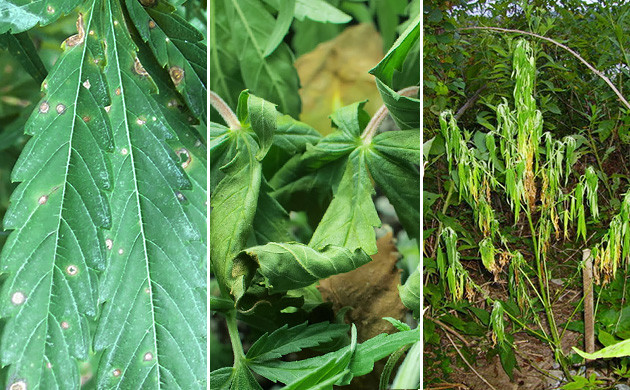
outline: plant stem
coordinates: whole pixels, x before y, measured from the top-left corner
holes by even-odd
[[[223,99],[213,91],[209,91],[210,93],[210,103],[213,108],[215,108],[222,118],[226,123],[231,130],[237,130],[241,128],[241,124],[238,118]]]
[[[364,144],[369,144],[374,136],[380,125],[389,112],[386,106],[382,105],[372,117],[369,122],[361,136]],[[411,86],[403,89],[397,92],[401,96],[413,96],[419,92],[419,86]]]
[[[236,312],[233,310],[226,313],[226,320],[234,357],[234,362],[235,366],[239,362],[244,360],[245,356],[237,327]]]
[[[536,265],[539,282],[540,291],[542,298],[543,307],[546,315],[552,338],[552,347],[556,360],[560,365],[566,377],[567,378],[571,378],[561,346],[561,342],[549,298],[548,283],[546,267],[540,253],[536,236],[536,230],[535,230],[531,215],[532,215],[530,207],[528,203],[527,210],[527,216],[532,238],[532,239],[536,261]]]

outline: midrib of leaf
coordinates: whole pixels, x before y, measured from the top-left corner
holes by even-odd
[[[142,215],[142,208],[140,204],[137,176],[136,175],[136,164],[134,158],[134,153],[132,143],[130,137],[130,131],[127,106],[125,97],[124,84],[122,80],[122,69],[120,65],[118,43],[114,29],[114,24],[113,13],[111,9],[108,13],[112,37],[114,41],[115,52],[115,60],[118,78],[118,84],[121,91],[124,119],[126,130],[127,145],[129,146],[129,158],[131,162],[133,179],[134,191],[139,218],[139,223],[140,233],[142,237],[143,252],[148,284],[152,286],[149,264],[148,253],[146,243],[146,236],[144,230],[144,225]],[[150,300],[150,310],[152,318],[152,326],[154,354],[155,362],[157,367],[157,383],[161,383],[160,378],[160,370],[159,355],[157,345],[157,336],[155,328],[156,323],[155,318],[155,308],[153,300],[155,295],[151,293]],[[124,370],[122,379],[118,382],[117,389],[123,382],[124,376],[127,370]],[[122,327],[117,340],[117,342],[124,329]]]
[[[275,78],[271,77],[273,74],[267,63],[263,54],[263,52],[260,48],[253,32],[250,28],[237,0],[231,0],[231,1],[235,8],[246,30],[249,37],[253,44],[259,59],[266,71],[272,81],[272,84],[276,90],[279,99],[281,99],[281,107],[287,107],[286,101],[282,92],[282,91],[278,85]]]

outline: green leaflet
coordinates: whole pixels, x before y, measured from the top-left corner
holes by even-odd
[[[226,390],[230,389],[231,384],[232,380],[233,371],[233,367],[224,367],[219,369],[215,370],[210,373],[210,388],[213,389]]]
[[[307,18],[317,22],[342,24],[351,21],[351,17],[333,6],[324,0],[297,0],[295,12],[295,17],[299,20],[303,20]]]
[[[371,117],[365,112],[363,108],[366,102],[367,101],[362,101],[340,108],[333,113],[330,117],[334,126],[335,126],[350,139],[359,137],[362,129],[364,129]]]
[[[392,86],[395,69],[396,70],[401,70],[408,53],[418,44],[420,33],[420,16],[418,15],[400,36],[392,46],[381,62],[377,66],[370,70],[370,73],[387,85]]]
[[[614,358],[619,357],[625,357],[630,356],[630,338],[604,348],[596,352],[592,353],[587,353],[580,350],[573,346],[574,351],[581,356],[586,359]]]
[[[266,45],[263,55],[266,57],[273,52],[282,41],[288,32],[293,20],[296,4],[296,0],[285,0],[279,3],[279,10],[276,22],[274,24],[274,28]]]
[[[246,356],[247,360],[256,363],[261,363],[268,360],[277,359],[290,353],[298,352],[305,348],[310,348],[315,347],[347,334],[348,326],[339,324],[331,324],[327,322],[323,322],[309,325],[306,322],[290,328],[286,324],[270,334],[266,333],[257,340],[249,349]]]
[[[294,119],[288,115],[281,115],[277,117],[277,127],[274,134],[273,143],[290,154],[295,154],[299,152],[303,152],[306,148],[308,144],[315,145],[323,137],[315,129],[305,124]]]
[[[233,108],[237,106],[237,102],[239,95],[245,88],[244,82],[240,73],[240,68],[237,52],[230,50],[236,47],[233,41],[234,37],[232,36],[228,13],[234,11],[230,6],[226,7],[224,0],[214,0],[210,2],[210,14],[214,16],[209,19],[210,27],[210,81],[211,89],[224,99],[228,105]],[[211,111],[211,122],[220,122],[220,116],[214,117],[213,114],[217,111]]]
[[[126,0],[125,3],[131,19],[142,38],[149,46],[159,64],[163,67],[167,67],[171,79],[176,88],[182,95],[195,116],[206,118],[206,108],[207,92],[205,83],[207,71],[206,64],[206,46],[202,43],[203,37],[194,27],[174,12],[175,8],[167,2],[155,0],[144,2],[151,5],[144,6],[137,0]]]
[[[256,158],[260,161],[264,158],[272,144],[275,131],[277,126],[276,121],[277,113],[274,105],[260,98],[249,94],[247,102],[247,110],[249,117],[250,124],[252,129],[258,137],[260,149],[256,155]]]
[[[262,389],[246,365],[242,364],[239,364],[235,367],[226,367],[210,372],[210,388],[214,390],[251,390]]]
[[[231,134],[230,129],[222,125],[210,122],[209,133],[209,151],[210,159],[209,163],[210,175],[210,193],[213,193],[215,188],[224,176],[224,174],[220,169],[226,162],[231,160],[230,155],[223,152],[231,147]]]
[[[419,244],[420,240],[420,174],[419,170],[416,166],[405,161],[404,162],[393,160],[386,155],[370,149],[367,153],[366,159],[370,174],[374,180],[383,191],[395,209],[398,217],[409,236],[416,239]],[[419,148],[415,161],[419,163]],[[403,157],[405,152],[402,153]]]
[[[402,70],[405,62],[411,53],[415,53],[415,49],[419,42],[420,28],[419,26],[420,20],[419,14],[396,41],[384,58],[377,66],[369,71],[376,77],[377,86],[382,97],[385,105],[388,109],[392,117],[401,129],[411,129],[420,127],[419,121],[420,115],[420,99],[400,95],[392,89],[395,83],[395,75]]]
[[[37,52],[35,47],[27,32],[15,34],[6,33],[0,35],[0,48],[8,49],[8,50],[19,62],[26,71],[39,83],[43,82],[48,73]]]
[[[227,8],[228,19],[231,29],[233,44],[240,49],[238,56],[241,74],[246,86],[252,93],[278,105],[279,111],[296,118],[301,110],[301,102],[297,91],[299,87],[299,81],[296,69],[293,66],[293,55],[287,45],[282,42],[268,57],[263,54],[271,35],[275,20],[258,0],[219,0],[229,2],[223,5]]]
[[[79,0],[54,0],[46,2],[42,1],[18,0],[3,0],[0,4],[0,33],[4,33],[8,31],[15,34],[28,30],[38,24],[42,26],[47,25],[55,21],[64,14],[68,14],[83,2]]]
[[[410,275],[404,285],[398,286],[399,294],[404,305],[412,311],[415,318],[419,318],[420,312],[420,269],[418,268]]]
[[[350,250],[342,247],[330,245],[325,247],[320,251],[299,243],[280,243],[272,242],[265,245],[249,248],[241,252],[234,261],[236,269],[259,267],[258,271],[265,279],[266,284],[270,292],[279,292],[308,286],[322,279],[336,274],[348,272],[368,262],[372,259],[361,250]]]
[[[199,230],[201,241],[196,241],[190,244],[195,246],[197,251],[195,255],[204,270],[207,266],[207,180],[208,176],[207,167],[207,149],[201,139],[206,133],[205,124],[201,123],[197,132],[191,125],[190,111],[182,110],[181,105],[172,103],[178,100],[178,94],[169,84],[170,75],[155,63],[149,50],[141,50],[137,53],[142,62],[146,64],[146,69],[152,76],[153,80],[159,88],[159,93],[153,96],[162,114],[177,136],[169,141],[169,145],[175,152],[180,164],[193,186],[175,193],[184,206],[184,211],[194,226]]]
[[[115,149],[110,157],[114,179],[110,202],[113,218],[111,230],[107,233],[108,265],[102,279],[99,301],[103,305],[94,341],[94,350],[103,351],[97,375],[99,388],[178,388],[202,389],[206,387],[206,334],[205,279],[197,263],[191,241],[200,240],[199,233],[186,216],[177,193],[192,186],[177,161],[177,155],[166,145],[166,140],[175,138],[175,133],[164,118],[153,97],[157,89],[149,76],[139,71],[136,47],[124,26],[126,22],[119,1],[103,0],[105,10],[104,27],[108,62],[105,69],[111,100],[109,115],[113,131]]]
[[[384,103],[388,109],[390,114],[398,126],[402,129],[412,129],[420,127],[420,103],[419,99],[400,95],[387,85],[377,78],[376,83]]]
[[[263,177],[261,189],[258,199],[258,204],[256,208],[256,212],[253,223],[253,229],[257,244],[262,245],[272,241],[281,242],[285,242],[290,240],[289,227],[288,223],[289,219],[289,215],[276,199],[270,196],[271,188]]]
[[[373,138],[372,142],[373,148],[393,159],[398,161],[402,161],[417,165],[420,165],[420,133],[418,129],[413,130],[391,131],[378,134]]]
[[[0,314],[5,320],[0,347],[1,364],[8,367],[9,387],[22,385],[26,388],[67,389],[78,388],[80,382],[76,359],[87,360],[90,345],[87,318],[97,316],[97,289],[96,270],[102,270],[105,264],[105,248],[101,229],[111,225],[110,212],[103,191],[111,188],[111,175],[105,154],[112,146],[110,129],[104,108],[109,102],[107,91],[96,62],[103,60],[101,45],[91,36],[83,35],[83,39],[69,43],[44,84],[45,94],[25,126],[32,138],[25,147],[12,173],[12,180],[22,182],[11,196],[11,205],[4,219],[5,228],[13,230],[1,254],[0,266],[5,278],[0,295]],[[100,16],[99,10],[82,9],[81,28],[101,31],[96,22]],[[41,3],[34,3],[26,9],[36,13]],[[54,3],[61,10],[70,8],[69,3]],[[13,7],[14,3],[3,2],[0,7]],[[8,10],[0,9],[0,15],[7,15]]]
[[[210,247],[210,260],[213,271],[225,293],[242,296],[245,290],[244,284],[234,281],[239,275],[244,275],[246,270],[233,270],[232,259],[245,247],[251,231],[257,205],[262,177],[262,168],[260,163],[255,157],[258,151],[258,147],[252,136],[242,130],[232,132],[232,145],[234,158],[222,168],[225,176],[216,188],[211,198],[210,241],[214,243]]]
[[[396,29],[398,26],[399,15],[403,15],[405,10],[405,6],[408,5],[408,1],[404,0],[375,0],[376,14],[380,31],[383,38],[384,48],[386,49],[390,47],[396,38]]]
[[[393,334],[380,334],[358,345],[348,367],[350,372],[336,382],[336,386],[348,384],[353,377],[365,375],[372,370],[375,362],[391,354],[403,346],[417,342],[420,336],[419,328]],[[341,357],[350,350],[351,346],[346,346],[340,350],[316,357],[298,361],[286,362],[278,360],[264,362],[264,364],[250,364],[250,368],[257,373],[275,382],[290,383],[310,374],[314,370],[319,368],[331,360]]]
[[[313,248],[320,249],[330,244],[344,247],[353,251],[358,248],[362,249],[368,254],[373,254],[377,252],[374,227],[378,227],[381,223],[370,195],[374,192],[366,164],[366,156],[365,149],[359,148],[352,152],[349,156],[345,171],[334,197],[313,235],[309,244]]]

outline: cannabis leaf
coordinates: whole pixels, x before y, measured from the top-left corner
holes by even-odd
[[[420,16],[418,15],[409,25],[392,46],[381,62],[369,72],[376,77],[377,85],[384,103],[392,117],[401,129],[412,129],[420,127],[419,121],[420,115],[420,103],[418,99],[401,95],[393,90],[396,78],[402,69],[403,65],[408,59],[410,53],[415,53],[415,49],[418,44],[420,32]]]
[[[420,314],[420,268],[418,267],[408,278],[404,285],[398,286],[399,294],[404,305],[408,308],[413,311],[414,317],[419,318]]]
[[[336,385],[348,385],[353,377],[368,374],[372,369],[375,362],[391,354],[403,346],[415,343],[419,338],[419,328],[389,335],[381,334],[357,345],[356,350],[347,366],[348,370],[347,374],[337,378]],[[249,366],[252,370],[274,382],[290,383],[298,381],[334,359],[339,359],[351,350],[351,346],[347,346],[339,350],[323,355],[303,360],[287,362],[278,360],[268,361],[258,364],[253,362]]]
[[[585,359],[615,358],[621,357],[625,357],[630,356],[630,339],[627,339],[608,346],[596,352],[592,353],[583,352],[575,347],[572,348],[578,354]]]
[[[266,284],[271,292],[285,291],[308,286],[319,280],[336,274],[348,272],[368,262],[372,259],[361,250],[351,251],[342,247],[329,245],[319,251],[300,243],[280,243],[272,242],[265,245],[249,248],[240,253],[235,260],[235,268],[251,268],[250,262],[260,267],[259,271],[265,278]]]
[[[53,22],[63,15],[69,13],[80,5],[83,0],[54,0],[45,2],[41,1],[17,0],[3,0],[0,4],[0,33],[4,33],[8,31],[15,33],[23,32],[32,28],[37,24],[44,26]]]
[[[11,388],[76,388],[80,384],[76,359],[87,360],[90,340],[87,318],[97,316],[96,272],[105,266],[105,249],[102,239],[102,229],[111,226],[110,211],[103,191],[112,187],[111,174],[108,168],[106,153],[113,145],[105,108],[109,103],[108,93],[100,72],[104,54],[95,36],[101,33],[97,22],[102,16],[98,9],[90,9],[89,5],[80,10],[78,21],[79,33],[65,41],[65,51],[44,83],[45,96],[24,127],[33,138],[29,141],[13,171],[12,179],[21,183],[11,197],[11,205],[4,219],[5,228],[13,230],[2,252],[0,266],[7,279],[3,284],[0,305],[1,316],[7,320],[0,344],[0,355],[3,366],[10,364],[8,374]],[[60,2],[58,12],[69,7],[69,2]],[[13,3],[4,2],[3,7],[14,7]],[[90,30],[95,30],[94,36],[84,33]],[[44,3],[31,3],[40,7]]]
[[[155,0],[144,0],[140,2],[136,0],[125,0],[126,7],[135,26],[142,38],[149,46],[159,64],[163,67],[167,67],[171,79],[177,90],[181,93],[189,107],[196,116],[206,118],[207,89],[205,84],[206,76],[206,48],[202,41],[203,37],[199,31],[174,12],[175,8],[166,2]]]
[[[305,323],[289,328],[286,324],[270,334],[266,333],[253,343],[246,355],[247,360],[251,362],[258,363],[279,358],[290,353],[298,352],[305,348],[312,348],[342,336],[347,332],[348,326],[339,324],[331,324],[327,322],[323,322],[310,325]]]
[[[345,171],[334,198],[314,233],[309,245],[316,249],[320,249],[329,244],[342,246],[352,250],[361,248],[369,254],[373,254],[377,252],[374,227],[380,226],[380,221],[371,197],[374,192],[366,165],[366,158],[364,149],[357,149],[349,155]]]
[[[114,219],[106,241],[108,250],[108,266],[102,280],[99,300],[102,304],[102,312],[96,332],[94,344],[97,351],[104,351],[98,370],[99,387],[140,388],[144,387],[161,388],[182,387],[200,389],[205,387],[206,306],[203,294],[205,283],[190,245],[191,241],[200,240],[199,233],[184,213],[179,194],[182,189],[191,187],[166,140],[175,138],[176,134],[165,119],[152,96],[156,91],[155,85],[137,57],[137,49],[129,34],[121,5],[116,0],[104,0],[105,15],[104,30],[108,62],[104,70],[112,100],[109,115],[112,126],[115,150],[111,157],[114,186],[109,200]]]
[[[259,0],[230,0],[231,7],[224,10],[228,16],[234,47],[238,47],[238,62],[245,85],[255,94],[273,103],[277,104],[281,112],[296,117],[300,112],[301,103],[298,93],[299,82],[296,69],[292,65],[294,57],[286,43],[280,43],[276,49],[269,55],[265,56],[265,50],[272,36],[274,25],[274,18]]]

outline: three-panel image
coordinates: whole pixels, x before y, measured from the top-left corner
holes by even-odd
[[[0,388],[11,390],[336,390],[630,389],[630,102],[630,2],[611,0],[518,1],[507,0],[0,0]]]

